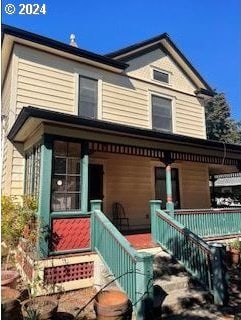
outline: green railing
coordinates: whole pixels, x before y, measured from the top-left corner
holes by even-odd
[[[188,272],[201,283],[203,287],[209,291],[214,297],[214,302],[217,304],[223,304],[227,296],[227,288],[222,261],[222,246],[218,245],[210,246],[203,240],[189,229],[165,212],[160,209],[161,202],[154,200],[150,202],[151,208],[151,219],[152,235],[155,241],[159,244],[177,260],[182,263]]]
[[[132,247],[126,239],[115,227],[105,215],[101,211],[101,201],[97,200],[93,200],[91,203],[91,234],[92,250],[96,251],[99,255],[112,276],[116,279],[118,285],[127,293],[135,308],[139,319],[144,319],[144,317],[146,306],[146,301],[150,301],[152,299],[153,263],[153,255],[146,253],[139,253]]]
[[[237,209],[228,209],[206,209],[184,210],[175,210],[174,214],[174,218],[181,223],[189,228],[193,232],[201,237],[215,237],[233,235],[241,235],[241,208]]]

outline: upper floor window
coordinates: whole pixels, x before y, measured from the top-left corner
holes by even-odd
[[[155,80],[169,84],[170,82],[170,77],[169,73],[161,71],[154,69],[153,70],[153,79]]]
[[[155,129],[167,131],[171,132],[172,130],[172,100],[167,98],[166,98],[159,96],[153,95],[151,96],[152,110],[152,128]]]
[[[97,118],[97,114],[98,94],[98,80],[82,76],[80,76],[79,79],[79,95],[78,112],[80,116],[82,116],[95,119]]]

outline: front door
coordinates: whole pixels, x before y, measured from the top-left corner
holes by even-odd
[[[89,207],[89,211],[90,209],[90,200],[103,200],[104,196],[103,195],[103,165],[95,164],[90,164],[89,167],[89,176],[88,191]]]

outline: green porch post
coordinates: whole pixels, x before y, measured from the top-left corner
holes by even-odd
[[[139,320],[143,320],[148,318],[148,313],[152,309],[153,305],[153,297],[154,299],[153,290],[153,255],[149,253],[145,252],[139,252],[136,256],[137,263],[136,266],[136,306],[135,304],[136,310],[136,318]]]
[[[81,146],[81,211],[84,215],[87,211],[88,213],[88,176],[89,158],[88,154],[89,154],[88,146],[88,142],[83,142]]]
[[[41,147],[40,177],[39,200],[38,207],[39,229],[39,234],[37,246],[38,254],[40,258],[44,258],[48,256],[49,248],[49,242],[51,229],[50,220],[50,211],[51,183],[52,161],[52,141],[49,136],[45,135]]]
[[[160,200],[150,200],[149,202],[150,206],[151,216],[151,234],[153,238],[154,241],[156,242],[158,238],[157,237],[158,229],[157,231],[156,210],[161,210],[161,205],[162,201]]]

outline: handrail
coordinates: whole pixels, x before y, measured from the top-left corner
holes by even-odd
[[[175,210],[175,214],[200,214],[204,213],[208,214],[213,213],[213,214],[226,213],[232,212],[233,213],[240,213],[241,209],[241,208],[214,208],[210,209],[204,208],[206,209],[179,209]]]
[[[227,280],[225,274],[225,268],[223,265],[223,249],[221,244],[208,245],[205,241],[178,220],[176,219],[177,215],[173,217],[161,210],[161,206],[160,201],[156,200],[150,201],[151,211],[151,217],[152,235],[155,241],[161,245],[166,250],[177,260],[183,264],[187,271],[194,277],[213,295],[215,304],[222,305],[227,301],[228,294],[227,285]]]
[[[119,243],[119,244],[126,252],[126,253],[130,255],[135,262],[136,260],[136,250],[133,249],[130,244],[126,239],[126,238],[122,236],[122,235],[119,231],[108,219],[101,211],[94,210],[95,217],[99,220],[100,224],[101,222],[112,235]]]
[[[161,217],[164,220],[171,225],[177,230],[199,246],[205,251],[210,254],[211,252],[209,245],[201,238],[186,227],[184,225],[177,221],[169,215],[164,212],[165,211],[157,210],[157,215]]]
[[[114,277],[118,286],[122,288],[127,293],[135,308],[137,315],[137,319],[144,320],[144,305],[143,300],[153,298],[153,292],[152,288],[153,278],[153,255],[145,252],[137,252],[126,239],[101,211],[101,200],[91,200],[91,236],[92,250],[98,253],[110,273],[110,276]]]

